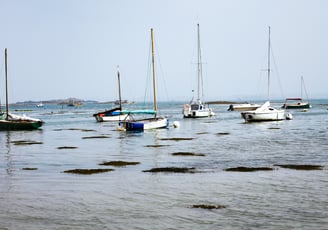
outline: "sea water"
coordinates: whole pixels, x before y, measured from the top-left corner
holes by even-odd
[[[26,107],[19,107],[20,111],[15,112],[44,120],[45,124],[40,130],[32,131],[0,132],[0,229],[328,229],[328,101],[312,101],[313,107],[308,112],[292,111],[294,119],[289,121],[254,123],[245,123],[238,112],[227,112],[228,105],[211,105],[217,116],[200,119],[182,119],[182,103],[160,103],[161,114],[169,116],[171,124],[169,128],[138,133],[128,133],[116,130],[117,123],[97,123],[92,114],[110,106],[95,104],[88,104],[72,108],[46,104],[46,108]],[[142,171],[162,167],[194,168],[195,173],[151,173]],[[98,168],[115,169],[110,172],[88,175],[63,173],[67,170],[80,169],[100,169]],[[320,170],[298,170],[278,167],[282,164],[305,165],[319,165],[324,167]],[[268,167],[274,169],[269,171],[241,172],[231,172],[226,169],[236,167]],[[118,161],[139,162],[139,164],[122,167],[106,166],[98,165],[106,161]],[[221,208],[213,209],[193,208],[194,205],[211,205]],[[172,156],[177,152],[192,152],[197,156]],[[173,128],[173,120],[181,123],[178,128]],[[128,105],[134,108],[139,105]]]

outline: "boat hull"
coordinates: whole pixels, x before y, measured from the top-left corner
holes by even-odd
[[[121,130],[128,131],[141,131],[154,129],[167,128],[169,124],[169,120],[166,118],[161,117],[157,118],[152,118],[134,121],[130,121],[124,120],[126,121],[119,122],[119,127]]]
[[[309,109],[311,107],[309,103],[297,103],[293,104],[284,104],[282,107],[282,108],[287,109]]]
[[[285,112],[286,111],[280,110],[282,111],[268,112],[262,112],[246,111],[241,113],[242,118],[246,121],[248,122],[252,122],[271,121],[277,121],[284,120],[286,119]]]
[[[184,113],[184,118],[199,118],[210,117],[214,115],[215,114],[211,111],[210,110],[206,111],[192,110],[194,111],[190,111],[186,113]]]
[[[7,131],[26,130],[34,130],[40,128],[43,124],[43,122],[41,121],[28,121],[20,120],[16,121],[0,120],[0,131]]]
[[[201,106],[197,105],[197,109],[192,109],[193,105],[191,105],[185,104],[183,110],[183,114],[184,118],[202,118],[214,116],[216,114],[209,108],[205,108],[205,106]]]
[[[117,121],[122,120],[127,116],[122,117],[122,119],[120,119],[122,115],[121,114],[121,108],[115,108],[113,109],[107,110],[93,114],[94,118],[95,116],[96,121],[100,122],[109,121]]]
[[[95,117],[96,121],[101,122],[107,122],[120,121],[126,119],[128,115],[127,114],[121,115],[115,115],[107,116],[103,116],[101,114],[93,116]]]
[[[156,114],[156,111],[152,110],[120,110],[120,108],[114,108],[116,109],[107,110],[93,114],[93,115],[98,122],[116,121],[120,121],[129,119],[129,115],[132,114],[152,114],[152,115]]]
[[[261,106],[257,104],[231,104],[228,109],[228,111],[250,111],[255,110]]]

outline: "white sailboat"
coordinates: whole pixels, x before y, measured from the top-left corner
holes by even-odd
[[[154,38],[153,29],[151,29],[152,59],[152,64],[153,86],[153,109],[155,113],[154,117],[144,119],[136,120],[130,115],[125,119],[123,121],[119,122],[118,130],[129,131],[141,131],[153,129],[167,128],[169,124],[169,120],[165,117],[161,117],[157,116],[157,111],[156,90],[156,82],[155,67],[154,42]]]
[[[200,43],[200,39],[199,24],[197,24],[198,46],[198,60],[197,64],[198,68],[198,84],[197,99],[192,98],[192,100],[188,103],[190,104],[185,104],[183,107],[183,114],[184,118],[196,118],[209,117],[215,115],[215,114],[210,107],[209,109],[209,105],[204,102],[203,99],[204,98],[203,93],[203,84],[202,67],[201,56]]]
[[[276,109],[272,107],[271,108],[270,101],[268,100],[260,107],[255,110],[251,111],[249,111],[241,112],[241,115],[244,120],[248,122],[270,121],[276,121],[288,119],[292,119],[291,113],[286,115],[285,110],[281,109]],[[267,68],[268,76],[268,97],[269,99],[270,79],[270,70],[271,72],[270,65],[270,51],[271,47],[270,34],[270,26],[269,28],[269,32],[268,51],[268,70]]]

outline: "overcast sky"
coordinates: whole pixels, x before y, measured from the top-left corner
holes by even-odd
[[[310,98],[328,98],[328,1],[320,0],[157,0],[0,0],[0,26],[1,70],[0,91],[1,101],[4,101],[4,49],[8,47],[9,102],[36,100],[62,99],[72,97],[102,101],[116,100],[118,96],[116,68],[120,65],[122,95],[123,99],[138,101],[144,100],[149,70],[150,28],[154,28],[156,52],[156,63],[159,100],[190,100],[192,96],[192,89],[197,89],[197,22],[200,26],[205,96],[205,100],[235,100],[266,99],[267,65],[268,27],[271,26],[272,60],[271,98],[297,97],[301,96],[301,76],[304,77],[307,92]]]

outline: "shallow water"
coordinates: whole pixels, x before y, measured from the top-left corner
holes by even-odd
[[[46,123],[41,130],[29,132],[0,132],[0,229],[182,229],[300,229],[325,229],[328,225],[328,126],[328,106],[320,105],[328,101],[313,101],[313,108],[306,112],[292,111],[294,119],[290,121],[255,123],[244,123],[238,112],[227,112],[228,105],[212,105],[218,116],[202,119],[182,119],[182,103],[160,103],[161,113],[169,116],[171,122],[180,121],[180,127],[137,133],[127,133],[116,131],[116,123],[97,123],[91,114],[101,110],[107,106],[90,104],[75,108],[62,108],[54,105],[43,109],[27,108],[20,109],[32,109],[27,115],[43,119]],[[142,171],[159,167],[194,167],[198,173],[147,173]],[[98,168],[111,168],[115,171],[90,175],[81,175],[62,173],[67,169],[96,169]],[[311,164],[324,166],[323,170],[297,170],[282,168],[275,164]],[[229,172],[224,169],[241,166],[250,167],[273,167],[273,171],[239,172]],[[129,165],[125,167],[99,166],[102,162],[115,160],[141,162],[137,165]],[[222,205],[226,208],[208,210],[191,207],[198,204],[215,205]],[[175,152],[190,152],[206,156],[171,156]],[[17,145],[15,141],[29,141],[42,142],[41,144]],[[187,138],[194,139],[176,141],[169,138]],[[109,138],[84,138],[103,136]],[[28,167],[35,170],[23,170]]]

